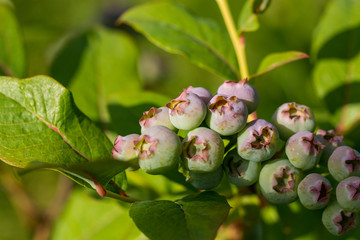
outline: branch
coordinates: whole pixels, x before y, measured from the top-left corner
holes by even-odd
[[[230,11],[229,8],[227,0],[216,0],[217,3],[229,34],[235,51],[239,66],[240,74],[241,72],[241,77],[242,79],[250,77],[249,76],[248,69],[245,50],[245,38],[243,33],[241,34],[240,39],[239,39],[235,25]]]
[[[15,210],[20,218],[27,228],[31,230],[35,227],[40,216],[39,211],[35,203],[25,190],[21,182],[14,178],[14,174],[10,170],[12,168],[2,165],[0,168],[0,183],[3,187],[9,199],[13,205]]]
[[[12,69],[8,68],[0,59],[0,69],[5,75],[10,77],[14,77],[14,75],[11,70]]]
[[[53,226],[56,220],[61,213],[73,188],[73,182],[69,179],[63,175],[59,174],[59,176],[56,193],[51,203],[46,211],[44,212],[35,229],[33,237],[33,240],[45,240],[50,239],[51,231],[52,233]]]

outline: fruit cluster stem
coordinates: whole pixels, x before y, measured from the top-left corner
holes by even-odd
[[[227,0],[216,0],[217,3],[224,21],[235,51],[238,63],[241,76],[241,79],[248,78],[249,76],[245,50],[245,38],[243,33],[240,34],[240,38],[238,35],[237,29],[236,28],[229,8]]]

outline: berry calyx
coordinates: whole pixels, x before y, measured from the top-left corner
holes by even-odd
[[[165,107],[161,107],[159,108],[152,107],[149,111],[145,111],[139,121],[139,123],[141,127],[141,132],[142,132],[146,129],[152,126],[159,125],[165,126],[171,130],[176,131],[176,129],[171,122],[169,116],[169,108]]]
[[[182,154],[184,161],[185,166],[189,171],[200,172],[210,172],[214,171],[221,166],[223,161],[224,149],[224,144],[221,138],[217,133],[210,129],[203,127],[199,127],[189,132],[183,141],[183,149]]]
[[[248,111],[246,105],[241,100],[234,96],[228,97],[217,95],[210,100],[208,107],[209,111],[206,120],[207,125],[213,130],[220,134],[220,135],[227,136],[235,134],[241,131],[245,127],[248,115]]]
[[[315,128],[315,119],[313,114],[310,108],[304,105],[301,105],[294,102],[291,102],[280,105],[275,112],[272,117],[272,122],[277,128],[279,132],[281,139],[286,140],[291,136],[296,133],[302,131],[306,131],[313,132]]]
[[[205,118],[207,111],[205,103],[195,94],[189,93],[185,90],[176,98],[171,101],[166,105],[169,109],[169,117],[171,122],[176,128],[184,130],[190,130],[195,128],[199,126]]]
[[[247,125],[238,135],[238,152],[241,157],[247,160],[259,162],[267,160],[271,158],[275,154],[277,146],[279,139],[279,135],[277,130],[274,125],[262,119],[257,119],[247,124]]]
[[[249,84],[248,83],[247,79],[246,78],[242,80],[238,82],[237,82],[226,80],[224,82],[218,89],[217,91],[217,95],[221,95],[228,96],[228,97],[235,96],[241,100],[245,103],[248,109],[248,113],[251,113],[255,111],[259,103],[259,96],[255,88]]]

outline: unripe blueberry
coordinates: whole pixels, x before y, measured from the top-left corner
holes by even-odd
[[[211,189],[217,186],[218,186],[222,179],[223,174],[223,170],[222,167],[220,167],[214,171],[210,172],[197,172],[189,171],[189,177],[188,182],[190,182],[194,187],[198,189],[205,190]]]
[[[291,163],[296,167],[301,169],[305,171],[313,168],[319,162],[322,152],[325,147],[317,138],[315,134],[308,131],[302,131],[297,133],[296,133],[290,137],[286,143],[285,151],[288,158]]]
[[[123,136],[118,135],[114,142],[114,147],[111,153],[112,153],[113,157],[118,160],[123,161],[129,162],[130,166],[131,165],[128,169],[129,170],[137,170],[139,167],[137,154],[134,147],[140,135],[136,134],[129,134],[131,135]]]
[[[143,115],[139,121],[139,123],[141,127],[141,132],[142,132],[146,129],[152,126],[159,125],[165,126],[166,127],[173,131],[176,131],[176,129],[172,123],[171,122],[169,116],[169,108],[165,107],[163,107],[157,108],[153,107],[148,111],[144,111]]]
[[[139,164],[141,169],[145,172],[151,174],[161,174],[166,172],[170,170],[176,166],[178,162],[181,152],[181,142],[178,136],[172,131],[164,126],[156,125],[144,130],[144,131],[137,142],[135,148],[137,152],[139,159]]]
[[[205,104],[206,106],[210,100],[213,96],[210,91],[205,88],[201,87],[194,87],[190,86],[185,90],[189,93],[191,93],[195,94],[201,98]]]
[[[258,180],[261,167],[261,163],[259,162],[249,161],[244,159],[239,156],[236,149],[228,153],[224,159],[224,163],[223,165],[225,173],[232,184],[239,186],[249,186],[253,184]]]
[[[224,149],[224,144],[221,138],[217,133],[210,129],[203,127],[199,127],[189,132],[183,141],[183,151],[182,155],[184,159],[185,167],[189,170],[195,172],[210,172],[214,171],[221,166],[223,161]]]
[[[176,98],[169,102],[166,106],[170,109],[169,112],[170,121],[176,128],[184,130],[191,130],[199,126],[205,118],[207,111],[207,109],[205,104],[196,94],[190,93],[189,94],[186,90],[181,93],[179,97]]]
[[[264,161],[269,159],[276,153],[277,146],[279,139],[279,135],[277,130],[275,126],[268,122],[262,119],[259,119],[249,122],[244,129],[238,134],[237,142],[238,146],[237,147],[239,155],[243,158],[247,160],[258,162]]]
[[[213,130],[220,134],[220,135],[227,136],[235,134],[241,131],[245,127],[247,120],[248,114],[247,105],[235,96],[229,97],[217,95],[210,100],[208,107],[209,110],[206,119],[207,125]]]
[[[351,212],[359,212],[360,210],[360,177],[354,176],[352,176],[341,181],[337,186],[336,190],[336,194],[337,200],[340,206],[345,210]]]
[[[297,189],[300,202],[306,209],[314,210],[324,208],[328,204],[332,187],[328,179],[317,173],[311,173],[304,178],[299,184],[298,189]]]
[[[360,176],[360,153],[350,147],[346,146],[340,146],[334,150],[328,161],[328,169],[330,173],[334,178],[335,180],[340,181],[348,177],[353,175]]]
[[[266,163],[260,171],[259,180],[260,189],[265,198],[271,202],[277,204],[289,203],[295,201],[297,197],[297,189],[298,185],[301,180],[302,176],[301,171],[293,166],[287,159],[276,159]]]
[[[356,221],[357,215],[356,213],[348,212],[341,208],[341,206],[335,201],[334,201],[323,211],[322,218],[322,223],[331,234],[339,236],[340,235],[344,234],[350,230],[351,229],[356,227]]]
[[[217,93],[219,95],[230,96],[235,96],[241,100],[245,103],[248,109],[249,114],[255,111],[259,103],[259,96],[255,88],[249,84],[247,83],[247,79],[243,79],[242,81],[236,82],[227,80],[218,88]]]
[[[322,154],[321,159],[323,159],[326,164],[333,151],[338,147],[344,145],[343,140],[343,136],[338,134],[333,130],[329,130],[327,131],[320,129],[315,133],[320,141],[326,146]]]
[[[291,103],[286,103],[281,105],[275,112],[272,117],[272,122],[277,128],[279,132],[281,139],[286,140],[292,135],[297,132],[302,131],[308,131],[313,132],[315,128],[315,119],[313,114],[310,108],[304,105],[300,105],[294,102],[289,102]]]

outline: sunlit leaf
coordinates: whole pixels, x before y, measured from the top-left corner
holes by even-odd
[[[8,1],[3,1],[5,2],[0,2],[0,64],[0,75],[5,75],[19,77],[19,78],[24,77],[25,73],[25,55],[24,50],[23,41],[20,29],[11,5]]]
[[[264,13],[267,9],[269,6],[271,1],[269,0],[247,0],[244,5],[241,11],[238,21],[238,26],[239,32],[250,32],[258,30],[259,26],[258,17],[258,15]]]
[[[222,26],[211,20],[198,17],[191,14],[181,7],[170,3],[160,2],[137,6],[131,9],[121,16],[119,22],[125,23],[130,25],[143,34],[154,44],[168,52],[182,55],[188,58],[191,62],[212,72],[229,79],[238,79],[238,72],[235,54],[228,34]]]
[[[358,53],[360,49],[359,44],[359,40],[350,42],[348,42],[349,36],[359,39],[360,20],[360,14],[358,14],[360,10],[360,1],[356,0],[349,0],[345,1],[341,0],[334,0],[329,3],[314,32],[312,47],[312,54],[314,57],[320,54],[328,54],[328,50],[333,53],[338,52],[345,54],[345,56],[356,55],[355,48]],[[349,52],[348,48],[352,48],[352,51]]]
[[[77,109],[73,101],[70,91],[48,76],[37,76],[31,78],[20,80],[8,77],[0,77],[0,122],[0,159],[10,165],[23,168],[28,167],[33,168],[40,167],[57,169],[76,180],[80,183],[95,188],[98,183],[102,188],[113,176],[127,168],[126,164],[113,160],[111,154],[112,144],[99,128]]]
[[[173,202],[165,200],[155,201],[147,201],[134,203],[130,209],[130,216],[134,221],[137,227],[146,235],[151,239],[158,240],[168,239],[179,240],[198,240],[213,239],[216,235],[217,230],[228,214],[230,207],[226,201],[225,197],[221,196],[214,192],[203,192],[198,194],[190,195],[182,199]]]
[[[139,231],[131,220],[128,214],[128,209],[122,207],[114,201],[109,199],[100,201],[92,198],[82,191],[75,191],[72,194],[62,214],[56,223],[52,236],[52,240],[75,239],[109,240],[114,239],[123,239],[130,240],[135,239],[141,235]]]
[[[137,73],[137,67],[138,51],[131,39],[126,34],[100,27],[95,27],[72,39],[60,50],[51,67],[51,74],[57,79],[71,90],[74,96],[75,102],[80,109],[83,112],[94,121],[98,121],[105,125],[109,119],[107,108],[107,97],[117,91],[126,91],[130,92],[139,89],[140,83]],[[83,90],[86,85],[86,91]]]
[[[337,130],[345,134],[360,132],[360,100],[359,96],[360,86],[360,71],[358,67],[360,63],[360,16],[358,13],[360,10],[360,2],[355,0],[343,1],[339,0],[335,0],[329,3],[314,33],[314,40],[312,46],[312,50],[317,60],[313,74],[313,79],[316,92],[324,101],[328,110],[332,115],[332,122],[337,126]],[[353,137],[346,139],[354,145],[359,146],[353,135]]]
[[[257,71],[258,72],[249,78],[251,78],[259,76],[264,74],[275,69],[284,65],[301,59],[307,58],[310,57],[306,54],[302,52],[294,51],[287,51],[289,52],[273,53],[265,57],[262,61]]]
[[[258,17],[258,15],[254,13],[252,7],[253,0],[247,0],[244,5],[241,12],[238,20],[238,24],[239,32],[249,32],[258,30],[259,26]]]

